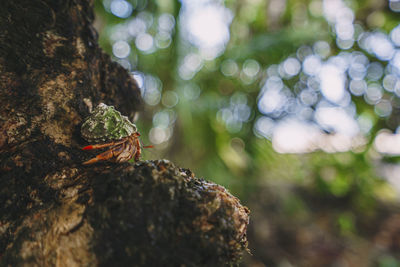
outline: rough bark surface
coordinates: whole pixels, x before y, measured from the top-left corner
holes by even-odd
[[[222,266],[236,263],[247,248],[246,231],[249,211],[222,187],[197,178],[188,170],[182,169],[165,160],[118,164],[108,163],[84,166],[80,163],[94,156],[80,150],[86,144],[80,135],[80,125],[92,107],[101,102],[113,105],[123,114],[133,117],[142,106],[139,87],[126,71],[102,52],[97,43],[97,34],[91,24],[93,20],[92,2],[81,0],[54,1],[48,0],[33,0],[11,1],[1,0],[0,19],[0,266],[90,266],[94,265],[137,266]]]

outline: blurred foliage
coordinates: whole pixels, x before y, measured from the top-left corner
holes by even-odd
[[[378,150],[374,141],[382,129],[396,130],[399,125],[400,103],[400,33],[394,32],[399,23],[400,2],[380,0],[373,1],[309,0],[182,1],[172,0],[96,0],[97,24],[100,34],[100,45],[129,71],[139,82],[147,106],[136,122],[143,136],[143,144],[154,143],[156,148],[145,152],[145,158],[167,158],[181,166],[191,168],[196,174],[226,186],[253,210],[253,236],[255,246],[274,246],[258,240],[257,228],[269,228],[265,213],[276,217],[270,221],[278,225],[289,224],[298,232],[303,223],[317,225],[320,231],[330,231],[321,226],[321,212],[327,212],[332,223],[328,241],[335,233],[362,255],[359,238],[374,240],[373,234],[392,213],[398,212],[398,191],[384,179],[384,168],[398,165],[399,157]],[[277,153],[272,134],[256,127],[261,118],[276,125],[289,117],[299,116],[306,111],[310,113],[300,120],[316,125],[326,137],[338,133],[337,125],[325,125],[317,120],[315,114],[322,103],[333,109],[347,111],[352,120],[360,125],[361,143],[336,151],[318,147],[311,153]],[[204,49],[188,29],[190,18],[197,14],[186,10],[202,8],[201,3],[225,10],[225,22],[229,30],[228,42]],[[341,75],[344,80],[344,95],[350,96],[347,102],[319,89],[312,91],[313,101],[304,101],[305,93],[316,79],[304,65],[308,56],[316,56],[320,62],[347,65]],[[379,266],[400,266],[400,227],[397,227],[397,247],[385,247],[365,261],[354,261]],[[255,247],[254,257],[247,261],[247,265],[268,264],[275,266],[287,262],[301,266],[319,266],[328,262],[301,262],[279,253],[273,256],[261,256],[263,250]],[[274,76],[283,86],[281,92],[285,98],[284,103],[268,113],[259,106],[268,89],[267,80]],[[323,5],[340,4],[346,25],[355,31],[346,39],[340,38],[348,33],[337,17],[330,18]],[[336,259],[327,263],[332,264],[340,259],[353,266],[346,255],[338,253]],[[391,47],[374,47],[373,39],[380,44],[392,41]],[[328,250],[342,250],[341,246],[336,246],[337,239]],[[292,64],[287,72],[283,71],[285,62]],[[351,61],[365,62],[352,68]],[[370,220],[373,226],[365,226],[363,219]],[[391,48],[395,52],[390,56],[386,55]],[[355,84],[364,86],[361,93]],[[382,212],[382,205],[391,207]],[[326,202],[326,210],[320,207]]]

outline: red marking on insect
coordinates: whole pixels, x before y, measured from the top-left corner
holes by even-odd
[[[101,161],[108,161],[115,162],[119,163],[128,161],[133,158],[137,162],[140,158],[141,152],[141,148],[153,148],[153,146],[141,146],[139,139],[140,134],[137,132],[133,133],[133,134],[118,141],[114,141],[109,143],[89,145],[82,148],[84,150],[100,149],[101,148],[110,147],[110,149],[83,163],[85,165],[92,164]]]

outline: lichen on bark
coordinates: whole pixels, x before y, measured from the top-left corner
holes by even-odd
[[[92,107],[102,102],[112,105],[132,119],[134,114],[142,109],[139,87],[128,72],[103,53],[97,43],[97,35],[91,24],[94,16],[92,2],[83,0],[65,1],[35,0],[3,1],[0,11],[0,255],[0,266],[80,266],[107,265],[112,262],[133,266],[174,266],[178,265],[195,266],[219,266],[237,263],[241,255],[246,249],[246,229],[248,221],[248,210],[221,186],[197,178],[188,170],[181,169],[166,161],[150,161],[120,164],[103,163],[86,167],[80,164],[91,156],[79,149],[86,144],[80,135],[80,126]]]

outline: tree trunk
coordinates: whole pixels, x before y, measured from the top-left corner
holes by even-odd
[[[1,0],[0,17],[0,238],[0,266],[86,266],[90,265],[143,266],[219,266],[237,263],[247,246],[246,233],[249,211],[221,186],[196,178],[190,170],[182,169],[165,160],[118,164],[104,163],[85,166],[81,163],[93,156],[79,148],[87,144],[80,135],[80,125],[92,107],[101,102],[114,106],[123,114],[132,118],[141,108],[140,90],[135,82],[125,70],[102,52],[97,43],[97,34],[92,25],[94,15],[92,2],[82,0],[31,0],[13,1]]]

